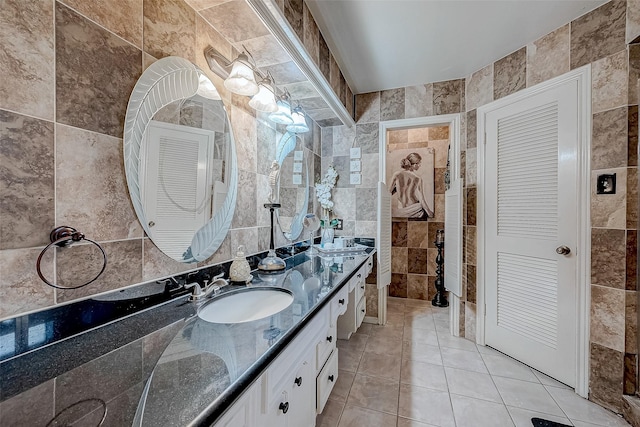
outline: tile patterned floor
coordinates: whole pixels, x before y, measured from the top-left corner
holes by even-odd
[[[423,426],[462,427],[531,427],[531,418],[538,417],[578,427],[611,426],[629,426],[622,418],[578,396],[566,386],[490,348],[477,346],[471,341],[449,335],[449,310],[432,307],[429,302],[390,298],[388,309],[388,324],[383,327],[365,324],[348,341],[338,340],[340,375],[323,413],[317,417],[317,427],[419,427]]]

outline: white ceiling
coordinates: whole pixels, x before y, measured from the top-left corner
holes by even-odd
[[[606,2],[606,0],[504,0],[500,1],[472,0],[307,0],[307,4],[353,92],[363,93],[465,77],[496,60],[501,58]]]

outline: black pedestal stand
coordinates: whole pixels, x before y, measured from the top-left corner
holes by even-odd
[[[263,204],[265,208],[269,208],[270,212],[271,225],[270,236],[270,248],[267,256],[261,260],[258,266],[258,270],[263,273],[278,273],[282,271],[286,268],[286,263],[276,255],[275,249],[274,224],[274,210],[281,207],[281,205],[276,203]]]
[[[437,266],[436,271],[437,278],[435,282],[436,294],[432,301],[432,306],[443,307],[448,307],[449,304],[446,295],[444,285],[444,276],[443,265],[444,261],[442,252],[444,245],[443,230],[437,230],[437,234],[436,241],[434,242],[438,250],[436,261]]]
[[[272,203],[268,203],[264,204],[264,208],[269,208],[270,212],[270,220],[271,224],[270,237],[270,249],[273,250],[275,249],[274,240],[274,213],[275,209],[280,208],[282,204]]]

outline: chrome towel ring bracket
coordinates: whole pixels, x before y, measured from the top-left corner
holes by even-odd
[[[50,234],[50,239],[51,243],[46,246],[39,255],[36,263],[37,273],[41,280],[50,286],[59,289],[77,289],[85,286],[93,282],[99,278],[105,270],[107,265],[107,256],[103,248],[96,242],[85,237],[85,235],[74,228],[66,226],[61,226],[52,230]],[[103,258],[103,265],[99,273],[91,280],[81,285],[69,287],[57,285],[43,276],[41,269],[41,260],[50,247],[54,246],[63,247],[69,246],[71,243],[80,241],[84,240],[96,246],[101,251]]]

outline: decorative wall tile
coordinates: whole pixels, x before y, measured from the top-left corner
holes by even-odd
[[[118,137],[122,137],[127,103],[131,92],[141,72],[142,62],[141,51],[57,2],[56,8],[56,113],[58,122],[85,129]],[[110,73],[104,73],[107,68]]]
[[[427,117],[433,114],[433,84],[422,84],[424,85],[410,86],[405,88],[405,118]]]
[[[355,112],[354,105],[355,99],[352,91],[348,84],[347,83],[346,90],[346,102],[345,106],[348,112],[351,117],[355,117]]]
[[[409,140],[409,132],[406,128],[402,130],[396,130],[388,131],[387,138],[388,144],[391,148],[391,146],[397,146],[403,144],[407,144]],[[406,148],[405,146],[401,148]],[[426,140],[428,141],[428,137]]]
[[[637,230],[627,230],[626,235],[626,273],[625,290],[637,290]]]
[[[315,20],[307,7],[306,3],[303,3],[303,26],[304,30],[303,43],[307,52],[315,63],[315,64],[319,64],[319,30]]]
[[[591,324],[590,328],[591,342],[596,343],[623,352],[625,349],[625,291],[602,286],[591,285]]]
[[[475,109],[466,113],[466,133],[467,149],[474,148],[477,146],[477,112]]]
[[[258,67],[264,67],[275,64],[279,64],[289,62],[291,58],[282,47],[275,37],[270,34],[265,35],[245,40],[234,44],[235,49],[240,51],[245,47],[252,55],[255,62]],[[302,98],[308,96],[300,96],[292,92],[291,94],[293,98]],[[312,95],[317,96],[317,92],[314,91]]]
[[[369,154],[378,153],[379,149],[379,127],[377,123],[356,124],[356,147],[361,147],[361,154]]]
[[[638,353],[637,342],[637,295],[635,291],[625,291],[625,353],[636,354]]]
[[[407,274],[407,292],[408,298],[412,299],[427,300],[428,298],[428,276],[419,274]]]
[[[133,0],[120,0],[112,1],[100,0],[88,2],[80,0],[62,0],[63,3],[85,16],[140,48],[142,48],[143,12],[143,5],[141,1]]]
[[[625,230],[593,228],[591,238],[592,245],[591,250],[591,283],[620,289],[624,289],[625,285],[625,273],[626,269],[624,260],[626,253],[626,243]]]
[[[625,353],[624,358],[624,388],[623,393],[629,395],[634,395],[637,388],[637,382],[638,378],[637,371],[637,355],[633,354]],[[631,421],[625,412],[625,420]]]
[[[432,276],[436,276],[436,270],[437,266],[436,261],[437,253],[437,249],[427,249],[427,275]]]
[[[42,248],[28,249],[4,250],[0,251],[0,271],[2,271],[2,281],[0,281],[0,319],[11,317],[30,311],[54,305],[54,288],[47,285],[37,276],[35,265]],[[54,250],[50,249],[44,256],[41,263],[41,270],[44,276],[54,282],[53,256]]]
[[[444,194],[434,194],[434,215],[433,220],[436,221],[444,222],[445,204],[445,198]]]
[[[466,151],[465,180],[465,185],[469,187],[476,186],[477,182],[477,148],[473,148]]]
[[[402,274],[392,273],[391,278],[391,282],[389,286],[389,296],[396,297],[407,298],[408,293],[407,282],[407,274]]]
[[[258,247],[258,227],[252,227],[250,228],[230,229],[231,256],[234,257],[240,244],[245,246],[245,255],[257,254],[259,250]]]
[[[467,238],[466,243],[466,250],[465,252],[467,256],[467,263],[472,265],[476,265],[477,240],[477,231],[476,227],[472,226],[465,226],[466,234]]]
[[[238,168],[250,172],[257,172],[257,125],[256,120],[252,116],[241,109],[234,106],[231,109],[231,115],[230,120],[234,134],[238,160]]]
[[[258,120],[256,124],[256,132],[257,146],[256,150],[257,168],[257,173],[268,176],[270,172],[270,168],[272,163],[275,158],[276,144],[276,131],[264,121]]]
[[[58,224],[72,224],[89,238],[100,241],[142,237],[143,231],[129,198],[124,168],[122,139],[61,125],[56,125],[56,218]],[[91,203],[79,203],[78,200],[91,200]]]
[[[257,220],[256,225],[261,226],[270,226],[270,213],[269,209],[264,208],[264,204],[269,202],[269,196],[270,190],[269,179],[268,175],[256,174],[256,180],[255,187],[256,197],[255,201],[257,214]],[[310,192],[310,197],[313,197],[314,192]],[[235,209],[239,209],[237,205]],[[313,199],[311,199],[312,203]]]
[[[634,105],[638,103],[638,80],[640,77],[640,44],[633,44],[628,46],[628,53],[629,57],[628,62],[629,71],[628,86],[628,103]]]
[[[586,64],[591,63],[625,49],[626,45],[625,38],[625,11],[626,1],[610,1],[596,9],[578,18],[571,22],[571,70]]]
[[[570,25],[567,24],[546,35],[534,42],[527,45],[527,88],[542,82],[563,74],[570,70],[570,48],[571,44]]]
[[[464,305],[464,318],[465,316],[464,325],[464,337],[474,342],[476,341],[476,304],[467,301]]]
[[[184,263],[177,261],[163,253],[149,238],[144,238],[142,243],[143,247],[143,255],[142,278],[143,281],[148,281],[177,274],[192,269],[196,265]]]
[[[407,247],[408,239],[408,221],[392,221],[392,247]]]
[[[637,40],[640,35],[640,0],[627,0],[626,3],[627,4],[626,11],[626,43],[628,44],[633,42],[637,42]]]
[[[467,285],[466,300],[472,303],[476,303],[476,266],[467,264],[466,268],[467,278]]]
[[[526,51],[526,47],[524,47],[499,60],[494,63],[493,99],[498,99],[526,88],[526,62],[527,58]]]
[[[434,149],[434,166],[437,168],[442,168],[446,167],[447,161],[449,141],[447,140],[430,140],[427,146]]]
[[[392,263],[391,268],[392,273],[399,273],[406,274],[408,270],[408,248],[404,247],[392,247],[392,255],[391,259]]]
[[[638,169],[634,167],[635,168],[627,168],[626,171],[627,178],[626,185],[626,228],[630,229],[634,229],[638,227]],[[618,179],[622,179],[621,175]]]
[[[408,272],[416,274],[427,274],[427,270],[428,250],[420,248],[408,248]]]
[[[590,365],[589,388],[589,399],[608,408],[617,412],[621,412],[623,383],[623,370],[624,354],[620,352],[595,343],[590,343]]]
[[[345,219],[355,219],[357,214],[356,205],[356,192],[362,189],[348,188],[335,188],[332,192],[334,204],[334,216]]]
[[[385,90],[380,92],[380,120],[383,121],[399,119],[404,119],[405,101],[405,91],[403,87],[398,89]]]
[[[359,123],[367,123],[380,121],[380,92],[372,92],[370,93],[360,94],[356,95],[355,105],[356,109],[356,115],[355,120]]]
[[[466,88],[466,110],[469,111],[493,101],[493,82],[494,78],[493,69],[493,64],[491,64],[475,72],[469,77],[467,78],[465,86]]]
[[[627,153],[628,143],[627,130],[628,116],[627,107],[625,106],[593,115],[592,130],[591,167],[594,170],[599,169],[627,167]]]
[[[346,106],[346,90],[347,86],[346,81],[342,72],[339,73],[340,83],[340,89],[338,95],[339,98],[342,103]]]
[[[229,1],[200,11],[200,14],[218,31],[228,40],[234,43],[271,34],[257,15],[253,11],[246,1]],[[145,7],[148,0],[145,0]]]
[[[626,105],[628,101],[628,68],[627,53],[625,50],[597,61],[592,64],[592,113],[596,113],[610,109]]]
[[[430,141],[431,140],[449,140],[449,127],[447,126],[433,126],[427,128]]]
[[[158,59],[174,55],[183,57],[193,62],[195,61],[195,35],[196,15],[194,10],[183,1],[144,0],[144,50]]]
[[[213,7],[231,0],[185,0],[194,10],[199,11]]]
[[[596,227],[626,229],[626,224],[627,168],[619,168],[617,169],[603,170],[593,171],[591,178],[591,226]],[[597,177],[602,174],[616,173],[616,194],[596,194],[597,186]]]
[[[322,129],[321,146],[321,157],[329,157],[333,156],[333,127],[326,127]]]
[[[14,249],[45,245],[49,243],[48,236],[55,223],[54,201],[54,127],[52,123],[0,110],[0,186],[0,249]]]
[[[375,221],[377,217],[377,189],[373,188],[358,188],[355,190],[356,194],[356,220],[367,221]]]
[[[628,108],[628,146],[627,153],[628,157],[627,164],[629,166],[638,166],[638,105],[630,105]]]
[[[465,79],[459,79],[433,83],[433,114],[437,115],[457,113],[465,110],[465,106],[463,102],[465,90]]]
[[[286,19],[298,37],[302,41],[304,38],[303,11],[303,0],[284,0],[284,15]]]
[[[472,226],[476,226],[476,209],[477,195],[476,188],[467,188],[466,190],[467,212],[466,216],[467,220],[466,224]]]
[[[19,0],[8,0],[3,2],[0,18],[0,44],[2,48],[2,79],[0,79],[0,107],[49,120],[54,118],[54,47],[53,2],[44,0],[26,2]]]
[[[351,188],[354,186],[350,182],[349,178],[350,172],[350,158],[347,154],[347,156],[333,156],[333,165],[337,172],[339,176],[336,185],[337,188]]]
[[[116,289],[126,284],[134,284],[142,282],[142,239],[129,240],[101,243],[108,260],[107,266],[103,274],[94,282],[82,288],[71,290],[57,290],[57,303],[76,299]],[[76,286],[86,282],[96,276],[102,266],[102,256],[95,246],[91,244],[77,244],[72,247],[56,248],[56,266],[57,284],[64,286]]]
[[[428,224],[428,247],[431,248],[436,248],[435,243],[434,244],[437,231],[441,229],[444,230],[444,222],[433,221],[429,221]]]
[[[257,196],[256,184],[257,180],[255,173],[240,169],[238,172],[238,190],[236,204],[233,221],[232,222],[232,228],[239,228],[255,226],[257,223],[257,208],[256,204]]]
[[[446,168],[435,168],[434,171],[435,178],[434,179],[434,193],[437,194],[444,194],[445,192],[445,176]]]
[[[320,32],[319,35],[319,67],[321,71],[327,82],[330,82],[331,74],[330,56],[331,54],[327,44],[324,38]]]
[[[340,98],[340,69],[335,59],[334,55],[330,52],[329,58],[330,72],[330,76],[329,81],[332,88],[336,95]]]

